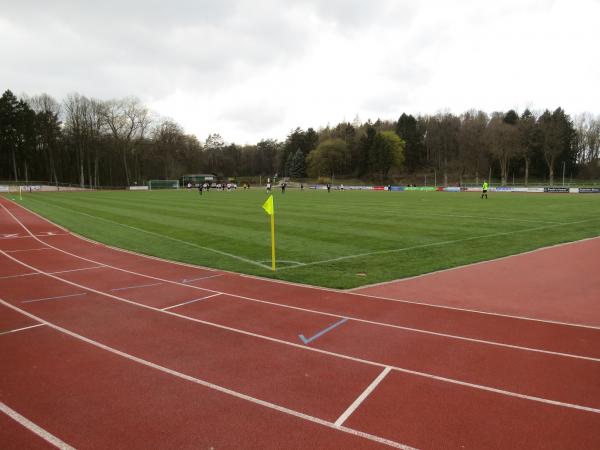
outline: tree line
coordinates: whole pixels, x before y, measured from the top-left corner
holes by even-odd
[[[600,118],[584,113],[572,119],[562,108],[535,113],[529,110],[487,113],[473,109],[458,116],[449,112],[415,116],[404,113],[395,121],[345,122],[317,129],[293,129],[284,141],[265,139],[254,145],[239,145],[228,143],[218,134],[211,134],[204,141],[184,132],[181,126],[172,120],[158,117],[134,97],[104,101],[73,93],[60,102],[45,94],[18,98],[8,89],[0,98],[0,180],[23,182],[34,180],[55,183],[71,183],[89,187],[120,186],[145,183],[148,179],[178,179],[186,173],[213,173],[221,177],[252,177],[277,175],[292,178],[353,178],[381,182],[413,182],[434,173],[440,184],[476,182],[489,177],[498,178],[503,185],[515,176],[527,185],[531,177],[552,184],[563,169],[569,177],[600,178]]]

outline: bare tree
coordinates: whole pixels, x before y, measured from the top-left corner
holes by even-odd
[[[79,183],[81,187],[85,186],[84,164],[86,152],[89,147],[89,131],[86,124],[89,105],[89,99],[79,94],[76,93],[68,95],[63,104],[65,112],[65,129],[70,141],[76,152],[77,158],[77,163],[79,178]]]
[[[485,131],[489,118],[485,112],[472,110],[465,113],[461,116],[461,126],[458,135],[458,156],[456,164],[458,171],[460,184],[463,185],[463,177],[468,171],[475,175],[476,183],[479,183],[480,169],[485,160],[485,151],[486,146],[485,139]]]
[[[61,112],[61,105],[52,97],[44,93],[30,98],[27,101],[36,114],[36,144],[37,150],[41,157],[44,161],[44,165],[47,171],[47,179],[58,184],[58,178],[56,166],[56,154],[59,152],[60,128],[61,123],[59,119]]]
[[[510,123],[506,123],[505,114],[497,112],[493,114],[486,130],[486,134],[489,151],[499,161],[501,172],[501,184],[506,185],[511,159],[517,154],[519,147],[517,126]]]
[[[129,185],[131,181],[130,171],[128,161],[129,157],[133,156],[136,140],[143,139],[146,130],[151,122],[151,118],[148,110],[136,97],[130,97],[125,99],[106,101],[102,110],[102,115],[104,122],[109,129],[115,143],[121,152],[126,182]]]

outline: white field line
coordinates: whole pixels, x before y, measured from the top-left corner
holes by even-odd
[[[61,450],[75,450],[74,448],[50,433],[15,411],[2,402],[0,402],[0,411],[7,415],[30,431]]]
[[[487,217],[472,215],[441,214],[425,212],[422,213],[411,210],[399,210],[397,211],[387,210],[383,213],[402,213],[400,214],[408,213],[412,215],[424,217],[438,217],[461,218],[476,219],[496,221],[509,221],[531,223],[542,224],[557,224],[562,225],[566,223],[554,221],[540,220],[523,219],[507,218],[491,217]]]
[[[557,224],[512,231],[496,233],[485,235],[437,242],[393,249],[375,251],[337,257],[329,259],[310,262],[299,265],[279,268],[279,271],[322,264],[369,256],[385,254],[402,252],[416,249],[441,246],[463,242],[496,237],[541,230],[551,228],[582,223],[598,219],[591,219],[574,222]]]
[[[408,450],[412,448],[397,442],[386,439],[346,427],[338,427],[334,423],[312,416],[266,401],[232,390],[227,388],[168,368],[121,351],[61,327],[14,306],[0,299],[1,303],[31,318],[39,321],[43,324],[53,329],[101,349],[129,360],[173,376],[240,399],[286,414],[312,422],[326,427],[335,429],[376,442],[397,448]]]
[[[31,268],[41,273],[63,282],[109,298],[143,308],[194,322],[264,340],[281,344],[287,346],[315,352],[347,360],[382,368],[389,367],[398,371],[426,378],[495,393],[511,397],[519,398],[541,403],[590,412],[600,414],[600,409],[533,396],[477,384],[417,371],[364,359],[294,343],[227,326],[190,317],[169,311],[163,311],[157,308],[142,304],[87,287],[61,278],[54,275],[50,275],[38,269]],[[0,299],[0,303],[25,314],[43,323],[50,324],[50,323],[26,312]],[[7,256],[23,266],[31,267],[9,255]]]
[[[402,326],[367,320],[351,316],[328,313],[315,310],[292,306],[243,296],[186,284],[138,273],[124,269],[108,265],[102,264],[102,266],[127,273],[180,286],[190,287],[198,290],[212,292],[216,294],[220,294],[232,296],[241,299],[306,312],[338,318],[346,318],[363,323],[431,335],[477,343],[533,352],[541,353],[564,357],[587,360],[598,362],[600,359],[596,358],[533,348],[502,343],[494,341],[489,341],[442,333]],[[89,262],[96,263],[96,261],[82,257],[53,246],[51,244],[47,244],[58,251]],[[38,270],[8,255],[6,256],[27,267]],[[559,324],[571,326],[596,329],[596,327],[584,326],[568,324]],[[27,228],[13,216],[14,219],[28,232]],[[57,279],[70,283],[69,281],[57,277]],[[490,313],[481,313],[483,314],[498,315]],[[521,319],[518,317],[512,317],[516,319]],[[41,273],[48,274],[48,273],[41,271]],[[530,319],[537,322],[537,319]],[[396,301],[392,299],[385,300]],[[82,287],[86,287],[79,285],[75,285]]]
[[[341,426],[350,416],[364,401],[370,394],[381,382],[385,377],[392,369],[390,366],[384,368],[382,372],[378,376],[363,392],[348,408],[335,422],[335,426]]]
[[[175,305],[167,307],[161,309],[161,311],[166,311],[177,307],[182,306],[193,303],[199,301],[204,300],[221,295],[223,295],[219,293],[215,294],[214,294],[199,298],[194,299]]]
[[[161,238],[184,244],[190,246],[222,255],[250,264],[258,266],[267,269],[271,267],[259,262],[226,252],[208,247],[195,244],[194,243],[182,240],[158,233],[146,230],[107,219],[82,212],[73,210],[57,205],[52,205],[54,206],[71,212],[89,217],[95,220],[99,220],[117,225]],[[11,215],[10,211],[2,205]]]
[[[340,291],[363,295],[369,295],[357,292],[361,290],[379,286],[383,286],[388,284],[393,285],[420,278],[431,276],[438,274],[462,269],[474,266],[497,262],[508,259],[516,258],[520,256],[539,252],[564,246],[575,245],[575,244],[592,240],[600,239],[600,236],[585,238],[574,241],[564,242],[519,253],[500,257],[488,260],[471,263],[445,269],[438,270],[409,277],[399,279],[365,285],[359,286],[355,288],[348,289]]]
[[[44,326],[44,324],[37,324],[35,325],[29,326],[11,330],[0,332],[0,336],[2,335],[9,334],[17,332],[23,331],[34,328],[42,326]]]

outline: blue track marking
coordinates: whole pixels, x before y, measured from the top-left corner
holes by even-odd
[[[330,331],[349,320],[348,318],[344,318],[323,330],[319,332],[313,336],[307,339],[303,334],[300,334],[299,337],[302,341],[304,344],[308,344],[318,338]]]

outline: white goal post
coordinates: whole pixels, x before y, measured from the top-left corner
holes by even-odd
[[[179,189],[180,185],[178,180],[149,180],[148,183],[148,190],[167,189]]]

